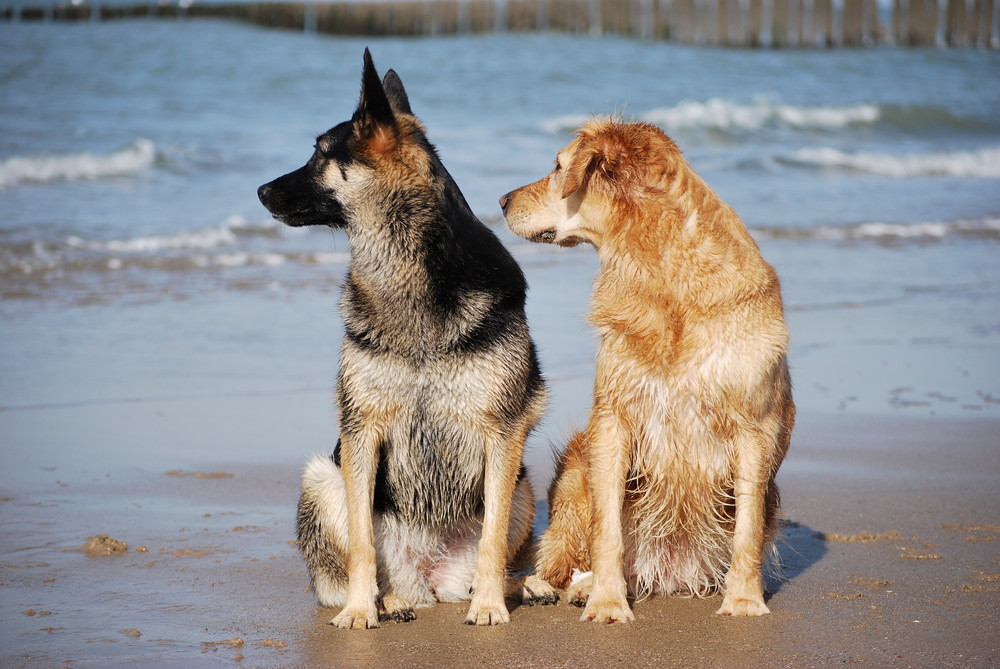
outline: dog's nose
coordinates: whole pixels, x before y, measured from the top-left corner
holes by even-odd
[[[508,193],[503,195],[499,197],[499,202],[501,209],[505,212],[508,205],[510,201],[510,193]]]

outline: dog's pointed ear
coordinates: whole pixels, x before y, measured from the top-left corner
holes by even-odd
[[[360,121],[364,124],[373,124],[377,126],[395,126],[395,118],[392,107],[374,65],[369,49],[366,47],[364,54],[364,63],[362,77],[362,88],[358,107],[355,113],[355,120]]]
[[[396,114],[406,114],[413,115],[406,91],[400,78],[394,69],[390,69],[386,73],[382,81],[382,85],[388,99],[390,105]]]

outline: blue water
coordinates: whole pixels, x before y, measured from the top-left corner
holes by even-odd
[[[678,141],[692,165],[741,215],[782,277],[793,342],[792,360],[799,406],[821,410],[994,412],[1000,376],[1000,52],[888,49],[819,51],[707,49],[625,39],[559,35],[500,35],[417,39],[335,38],[214,21],[136,21],[76,24],[0,23],[0,225],[0,408],[307,390],[324,397],[336,374],[336,294],[350,251],[344,236],[324,230],[292,231],[272,221],[256,199],[255,187],[303,164],[318,133],[349,117],[357,101],[362,50],[369,45],[379,69],[396,68],[407,87],[413,107],[476,212],[496,229],[525,268],[530,282],[529,318],[555,391],[545,439],[556,443],[586,414],[594,341],[582,317],[596,262],[590,249],[561,250],[517,240],[501,226],[497,196],[542,176],[582,120],[607,112],[658,123]]]

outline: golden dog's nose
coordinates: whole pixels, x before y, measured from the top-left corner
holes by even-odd
[[[505,212],[508,205],[510,201],[510,193],[508,193],[503,195],[499,197],[499,202],[501,209]]]

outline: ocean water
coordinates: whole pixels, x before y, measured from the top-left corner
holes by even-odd
[[[19,449],[42,463],[51,457],[93,457],[90,450],[71,444],[73,434],[110,434],[100,453],[144,464],[234,457],[296,461],[333,442],[331,400],[340,328],[336,294],[350,254],[346,238],[327,229],[291,230],[271,220],[256,198],[255,187],[304,163],[316,135],[351,115],[358,97],[362,50],[370,46],[378,69],[396,68],[407,87],[413,107],[476,212],[498,232],[524,267],[531,286],[528,315],[553,392],[549,415],[534,442],[536,460],[548,467],[548,448],[586,418],[595,343],[583,316],[596,261],[590,248],[564,250],[520,241],[503,228],[496,200],[500,194],[543,176],[576,127],[590,116],[612,113],[659,124],[677,141],[696,170],[738,211],[783,279],[797,398],[801,411],[995,416],[1000,395],[1000,52],[932,50],[755,51],[691,48],[645,41],[560,35],[499,35],[417,39],[335,38],[214,21],[136,21],[76,24],[0,23],[0,418],[7,423],[8,449]],[[156,402],[173,402],[177,412],[157,429],[112,418],[115,408],[144,410]],[[278,410],[242,417],[224,404],[236,398],[298,406],[291,428]],[[65,409],[73,416],[41,421],[46,411]]]

